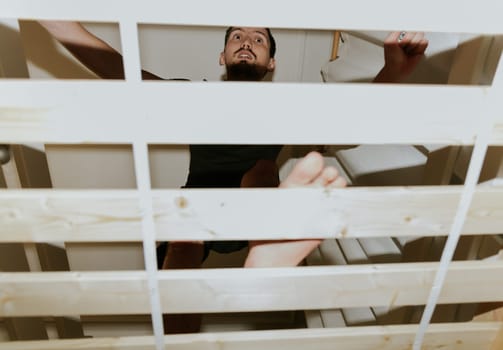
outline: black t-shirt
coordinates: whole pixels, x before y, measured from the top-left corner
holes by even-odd
[[[281,145],[190,145],[190,151],[191,155],[189,173],[186,187],[211,187],[216,188],[239,187],[241,179],[245,172],[255,165],[258,160],[275,160],[277,157],[282,147]]]
[[[282,147],[281,145],[190,145],[190,158],[189,175],[185,187],[190,188],[225,188],[240,187],[241,179],[245,172],[252,168],[258,160],[276,160],[277,157]],[[167,79],[173,81],[179,80],[186,81],[190,79],[180,78]]]

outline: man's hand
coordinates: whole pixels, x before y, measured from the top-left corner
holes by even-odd
[[[424,57],[424,53],[428,45],[428,40],[424,38],[424,33],[420,32],[393,32],[388,35],[384,42],[384,47],[385,65],[376,77],[374,82],[399,82],[408,76],[416,67],[420,60]]]

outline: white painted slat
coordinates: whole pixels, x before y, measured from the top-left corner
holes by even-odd
[[[449,234],[440,260],[440,265],[430,292],[420,323],[418,332],[413,346],[413,350],[420,350],[422,346],[424,336],[431,322],[433,313],[440,299],[440,295],[445,286],[444,282],[457,245],[465,224],[477,186],[478,181],[487,151],[491,136],[492,126],[480,124],[477,140],[474,146],[468,170],[463,189],[453,222],[452,226],[449,230]]]
[[[340,246],[341,251],[344,255],[347,264],[364,264],[369,262],[368,257],[357,239],[351,238],[342,239],[338,242]]]
[[[347,309],[327,309],[318,311],[308,310],[312,312],[317,312],[320,314],[324,327],[328,328],[339,327],[345,327],[348,325],[347,318],[345,321],[345,317],[347,317]]]
[[[401,253],[399,248],[393,240],[389,237],[375,237],[371,238],[367,238],[358,240],[363,249],[371,262],[376,263],[397,262],[401,262]]]
[[[164,332],[157,274],[158,269],[156,256],[155,227],[149,164],[148,159],[148,147],[146,143],[142,142],[133,144],[133,151],[135,167],[135,173],[139,195],[139,199],[142,216],[142,239],[143,253],[147,275],[148,294],[151,308],[150,311],[155,340],[156,340],[156,350],[160,350],[164,349]]]
[[[153,190],[154,212],[158,240],[195,240],[307,238],[317,237],[330,238],[446,235],[451,224],[462,186],[443,187],[377,188],[351,188],[326,191],[322,189],[269,189]],[[2,231],[0,242],[89,241],[141,241],[141,217],[137,191],[131,190],[91,191],[43,190],[1,190],[0,195],[0,224]],[[503,187],[492,187],[484,186],[478,188],[462,234],[499,234],[503,225]]]
[[[130,143],[135,142],[189,144],[199,143],[262,144],[332,144],[391,143],[421,144],[426,143],[451,144],[473,144],[480,124],[489,122],[488,116],[483,113],[488,98],[483,87],[414,86],[378,84],[306,84],[207,82],[145,82],[140,84],[115,81],[82,81],[60,82],[0,81],[0,142],[7,143],[40,142],[49,143]],[[253,108],[241,108],[249,104],[249,95],[268,108],[266,113],[259,113]],[[428,103],[417,103],[420,95],[421,100]],[[335,101],[338,107],[334,112]]]
[[[308,309],[326,309],[343,307],[416,305],[426,303],[439,263],[414,263],[408,264],[361,265],[335,267],[330,266],[312,267],[254,269],[217,269],[160,271],[158,275],[161,300],[163,311],[173,313],[226,312]],[[140,271],[110,272],[0,273],[0,317],[21,316],[80,314],[138,314],[150,312],[146,272]],[[503,279],[499,278],[503,273],[503,260],[489,261],[452,262],[438,303],[457,303],[503,301]]]
[[[429,31],[492,33],[503,33],[503,26],[500,15],[503,11],[503,6],[500,1],[488,0],[473,1],[467,0],[447,1],[424,0],[405,16],[397,16],[395,10],[403,8],[403,2],[396,0],[385,0],[378,2],[370,0],[356,0],[348,2],[329,2],[321,0],[304,1],[300,0],[290,0],[287,7],[280,1],[258,0],[244,12],[230,0],[217,0],[209,2],[204,0],[167,1],[159,0],[146,0],[139,2],[115,0],[107,0],[107,7],[99,0],[80,1],[50,0],[1,0],[0,5],[0,13],[6,17],[12,17],[114,21],[121,19],[158,23],[214,25],[235,25],[331,29],[337,28],[386,30],[402,28]],[[451,15],[454,10],[456,15]]]
[[[270,350],[274,349],[303,350],[307,349],[318,350],[338,349],[351,350],[364,350],[373,349],[380,345],[387,350],[401,350],[410,348],[417,325],[401,325],[382,327],[359,327],[332,329],[306,329],[284,330],[241,332],[224,332],[218,333],[165,336],[165,342],[167,349],[178,350],[198,350],[202,349],[213,350],[221,349],[232,350],[254,350],[259,349]],[[501,323],[495,322],[469,322],[471,323],[435,324],[431,326],[425,338],[424,349],[489,350],[498,333]],[[84,350],[149,350],[154,349],[154,337],[139,337],[101,338],[87,339],[0,343],[0,350],[71,350],[75,349]]]
[[[320,311],[316,310],[305,310],[304,312],[304,316],[306,323],[307,328],[324,328],[323,321],[321,317]]]
[[[320,244],[319,249],[323,264],[328,265],[346,265],[347,263],[343,253],[341,249],[336,240],[330,239],[325,240]]]

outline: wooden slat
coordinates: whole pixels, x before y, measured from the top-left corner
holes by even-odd
[[[228,350],[280,349],[299,350],[309,349],[318,350],[338,349],[351,350],[364,350],[382,348],[388,350],[397,350],[410,349],[417,326],[413,325],[402,325],[382,327],[359,327],[332,329],[306,329],[220,333],[197,334],[166,336],[165,340],[166,348],[176,350],[198,350],[202,349],[215,350],[224,348]],[[431,325],[424,341],[423,349],[468,350],[497,350],[490,345],[495,338],[502,323],[475,323],[437,324]],[[141,337],[103,338],[72,340],[56,340],[41,342],[22,342],[0,343],[0,350],[70,350],[74,349],[87,350],[154,350],[154,337]]]
[[[315,249],[305,260],[307,265],[311,266],[328,265],[347,265],[343,255],[338,246],[336,240],[329,239],[323,241],[318,248]],[[340,309],[327,309],[325,310],[305,310],[304,312],[307,328],[313,328],[338,327],[346,327],[346,322]]]
[[[35,0],[1,0],[0,5],[0,13],[6,17],[60,18],[97,21],[137,20],[141,22],[184,24],[189,23],[207,25],[237,25],[331,29],[335,28],[388,30],[392,28],[413,29],[427,31],[439,31],[501,33],[503,29],[499,14],[503,12],[503,7],[499,1],[483,0],[476,2],[465,0],[437,2],[433,0],[425,0],[413,11],[405,17],[393,15],[393,11],[383,11],[383,9],[400,9],[404,4],[398,0],[386,0],[378,3],[368,0],[357,0],[339,4],[318,0],[308,1],[294,0],[290,2],[287,17],[283,4],[263,0],[257,0],[255,5],[247,11],[242,11],[234,7],[231,0],[220,0],[209,3],[203,0],[192,0],[169,2],[158,0],[145,0],[140,3],[115,0],[108,0],[106,7],[98,0],[94,0],[68,3],[64,0],[47,0],[42,2]],[[456,10],[456,16],[452,16],[452,9]]]
[[[326,265],[330,264],[337,265],[347,265],[348,263],[369,263],[366,255],[359,244],[357,239],[349,239],[339,240],[340,248],[336,240],[329,239],[322,242],[319,248],[320,252],[321,265]],[[370,325],[375,324],[376,318],[370,307],[358,307],[352,308],[319,310],[324,327],[333,327],[363,325]],[[312,259],[306,259],[307,263],[312,265]]]
[[[495,308],[493,307],[498,307],[495,305],[501,306],[501,304],[499,305],[497,304],[493,304],[489,306],[493,308],[481,314],[476,316],[473,321],[482,322],[487,322],[496,321],[503,322],[503,307]]]
[[[503,325],[502,325],[498,334],[494,340],[493,342],[490,350],[495,350],[502,349],[503,347]]]
[[[141,241],[141,216],[136,194],[131,191],[102,192],[88,191],[73,191],[45,190],[25,190],[21,191],[3,191],[0,195],[1,200],[0,213],[2,232],[1,241],[109,241]]]
[[[49,244],[37,244],[36,249],[42,271],[69,271],[70,269],[67,253],[64,248]],[[79,316],[68,316],[66,317],[56,317],[54,320],[59,339],[79,338],[84,337],[82,325]]]
[[[317,144],[404,143],[473,144],[481,123],[489,123],[489,114],[483,114],[490,95],[482,87],[454,86],[422,86],[379,84],[308,84],[205,82],[148,82],[136,84],[114,81],[30,82],[26,81],[8,82],[0,80],[0,143],[42,142],[47,143],[128,143],[134,142],[192,144],[196,143]],[[267,113],[256,113],[255,109],[244,108],[250,95],[268,107]],[[335,96],[337,100],[337,113],[326,113],[333,110]],[[417,103],[418,96],[429,103]],[[380,118],[368,118],[376,114]],[[388,105],[393,100],[393,109]]]
[[[46,158],[44,152],[20,145],[16,145],[12,147],[12,160],[15,164],[20,184],[22,188],[51,188],[51,181]],[[65,249],[54,245],[44,244],[31,244],[29,243],[24,245],[24,251],[21,255],[27,259],[28,265],[24,267],[26,271],[68,271],[69,269],[67,257]],[[15,339],[21,340],[38,339],[47,339],[48,336],[45,323],[43,319],[23,319],[13,319],[11,326],[7,321],[7,326],[11,334],[15,334]],[[83,330],[77,315],[74,317],[59,317],[54,319],[59,338],[78,338],[83,337]],[[15,255],[19,259],[19,253]],[[11,259],[13,254],[10,251]]]
[[[163,312],[178,313],[257,311],[272,310],[319,309],[344,307],[417,305],[425,303],[437,268],[438,263],[362,265],[357,266],[260,269],[219,269],[164,271],[158,273]],[[0,316],[62,315],[73,314],[137,314],[150,312],[146,275],[144,271],[77,273],[68,272],[54,273],[0,273],[0,283],[2,294],[0,301]],[[503,301],[503,279],[497,278],[503,274],[503,261],[452,262],[440,299],[439,303],[459,303],[495,301]]]
[[[448,233],[462,187],[450,186],[445,187],[375,188],[349,188],[327,192],[322,189],[290,189],[286,190],[266,189],[242,190],[238,189],[216,190],[153,190],[157,235],[158,240],[214,240],[236,238],[244,239],[299,238],[317,237],[330,238],[393,236],[427,236],[444,235]],[[133,190],[102,191],[30,190],[0,191],[0,224],[2,231],[0,242],[89,241],[141,241],[140,227],[141,213],[138,205],[137,192]],[[500,233],[503,226],[503,187],[499,186],[478,187],[464,230],[462,234],[481,234]]]
[[[22,318],[6,318],[4,321],[5,328],[11,340],[35,340],[48,339],[48,336],[45,323],[42,318],[28,317],[24,317]],[[0,271],[18,272],[25,271],[30,271],[30,268],[24,248],[22,244],[0,244]],[[2,297],[2,289],[0,286],[0,300]]]
[[[0,271],[16,272],[25,271],[29,271],[34,269],[33,263],[38,264],[38,257],[34,249],[30,249],[29,245],[16,244],[0,244]],[[5,328],[11,340],[39,340],[48,339],[48,333],[43,318],[27,317],[22,318],[7,318],[4,320]],[[6,174],[6,187],[10,189],[19,189],[23,183],[22,178],[25,173],[23,163],[18,157],[17,152],[12,152],[10,161],[2,166],[3,170]],[[21,59],[23,61],[22,53],[20,38],[14,34],[14,38],[10,38],[8,41],[16,41],[13,43],[7,43],[7,51],[12,51],[14,57],[14,61]],[[19,67],[15,75],[27,76],[27,71],[24,63],[18,63]],[[0,23],[0,26],[6,26],[12,29],[18,29],[17,23]],[[0,57],[0,68],[8,68],[3,66],[3,57]],[[10,62],[10,65],[15,65],[14,62]],[[10,44],[14,44],[12,49]],[[12,70],[14,67],[8,67]]]

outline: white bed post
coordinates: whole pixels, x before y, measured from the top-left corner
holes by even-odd
[[[146,141],[138,141],[133,143],[133,153],[136,179],[142,217],[143,248],[146,271],[147,271],[150,301],[151,305],[151,313],[156,349],[159,350],[164,350],[164,330],[162,316],[162,309],[160,299],[158,277],[156,254],[155,233],[149,163],[148,156],[148,146]],[[139,48],[137,23],[133,21],[120,21],[120,28],[124,65],[124,69],[126,84],[131,85],[141,84],[141,69]],[[143,102],[139,99],[138,104]]]

